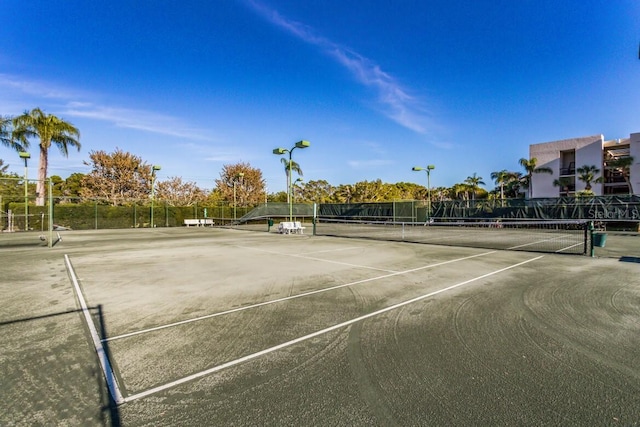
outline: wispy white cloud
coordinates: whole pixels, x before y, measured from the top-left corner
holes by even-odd
[[[85,103],[80,103],[74,102],[67,105],[62,114],[72,117],[77,117],[109,122],[118,127],[132,129],[164,135],[197,140],[211,140],[202,131],[188,127],[179,119],[168,115],[142,110],[112,107],[102,106]]]
[[[426,134],[435,127],[428,115],[421,100],[413,96],[392,76],[382,70],[379,66],[369,59],[348,48],[316,34],[312,28],[302,23],[288,19],[275,10],[269,8],[257,0],[250,0],[249,3],[253,9],[270,22],[302,40],[321,49],[325,53],[334,58],[338,63],[347,68],[358,82],[376,90],[382,113],[402,126],[421,134]]]
[[[132,129],[158,134],[194,140],[211,140],[204,130],[191,128],[179,118],[164,114],[145,110],[100,105],[83,101],[88,98],[98,97],[85,92],[56,85],[49,82],[25,79],[5,74],[0,74],[0,89],[16,98],[33,97],[37,100],[57,101],[56,109],[59,114],[69,117],[78,117],[107,122],[117,127]],[[5,106],[17,103],[3,100]],[[12,114],[19,113],[12,110]],[[9,114],[9,111],[1,113]]]
[[[86,97],[87,94],[77,90],[62,87],[58,85],[54,85],[47,82],[34,80],[28,80],[5,74],[0,74],[0,87],[26,95],[49,99],[68,100],[70,99]]]

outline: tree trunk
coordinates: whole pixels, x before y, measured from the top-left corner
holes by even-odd
[[[289,166],[286,171],[287,183],[287,203],[290,203],[290,201],[291,193],[290,195],[291,189],[291,170],[289,169],[290,165]]]
[[[40,151],[38,173],[38,179],[36,187],[36,206],[44,206],[45,204],[46,189],[45,182],[47,176],[48,154],[48,150],[46,147],[50,144],[43,142],[40,145]]]
[[[635,194],[633,192],[632,184],[630,178],[631,177],[627,174],[623,174],[623,178],[624,178],[628,186],[630,196],[631,195]]]

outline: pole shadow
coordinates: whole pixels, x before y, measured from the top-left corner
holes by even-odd
[[[112,397],[107,385],[106,379],[100,365],[100,361],[98,355],[95,351],[92,340],[88,340],[93,353],[95,364],[87,370],[95,379],[100,398],[99,405],[99,414],[95,415],[101,424],[105,426],[120,427],[122,424],[118,406]],[[25,323],[68,315],[77,314],[81,316],[82,322],[87,333],[89,332],[83,318],[83,309],[74,309],[42,315],[18,318],[2,321],[0,321],[0,328]],[[97,322],[97,328],[102,338],[106,337],[106,327],[101,304],[95,307],[88,307],[93,319]],[[111,354],[108,346],[108,342],[104,342],[103,346],[107,356],[111,361]]]

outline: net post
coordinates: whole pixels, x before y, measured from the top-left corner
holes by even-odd
[[[48,209],[49,222],[48,227],[48,247],[51,248],[53,247],[53,200],[52,181],[50,177],[48,180],[48,200],[49,204]]]
[[[316,231],[317,213],[317,203],[314,202],[313,207],[312,227],[313,230],[312,235],[316,236]]]
[[[587,225],[588,231],[585,231],[585,234],[588,233],[588,237],[590,248],[590,256],[593,257],[595,256],[594,241],[593,239],[594,235],[594,225],[593,221],[589,221],[588,226]],[[585,245],[586,247],[586,242]]]

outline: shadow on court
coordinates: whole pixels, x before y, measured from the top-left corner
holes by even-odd
[[[86,350],[93,347],[87,330],[85,334],[72,332],[77,329],[82,309],[72,309],[63,311],[0,321],[0,330],[3,337],[3,395],[0,425],[18,425],[22,423],[33,425],[66,422],[70,425],[92,425],[121,426],[119,410],[109,393],[97,354]],[[101,306],[89,308],[99,330],[104,335],[106,330]]]

